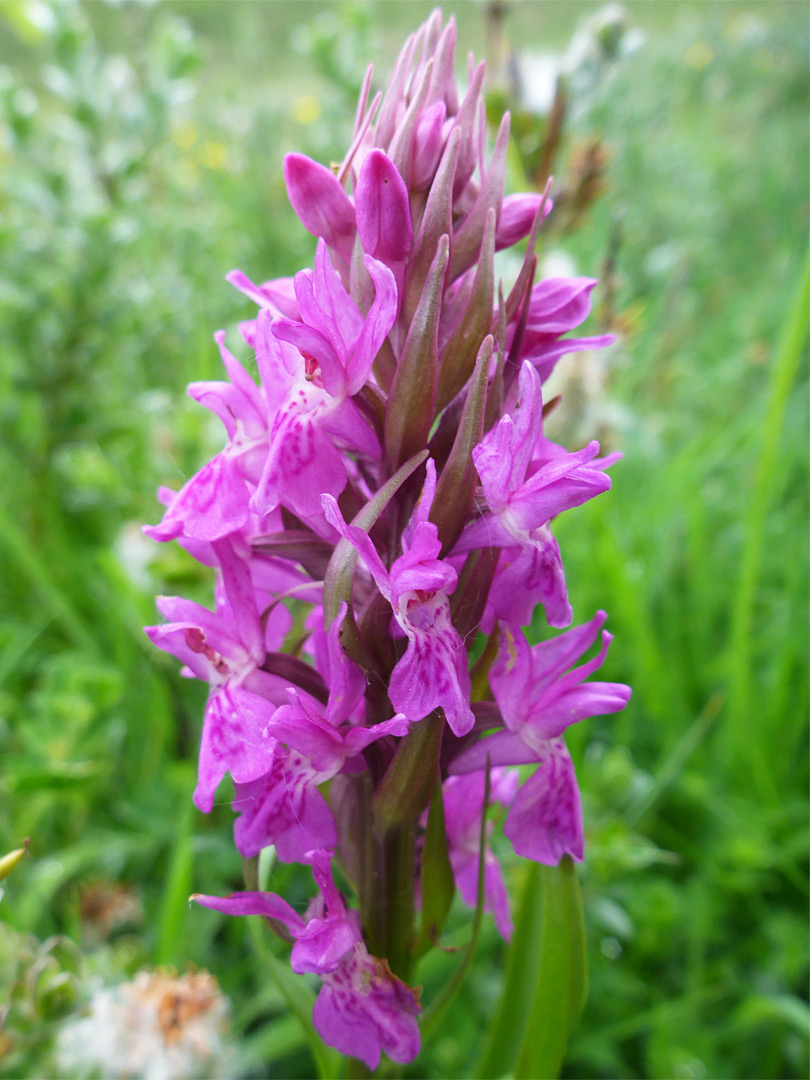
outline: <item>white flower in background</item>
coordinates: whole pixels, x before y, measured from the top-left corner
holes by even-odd
[[[179,976],[169,971],[140,971],[131,982],[98,989],[89,1004],[89,1014],[69,1022],[60,1030],[57,1042],[57,1063],[61,1073],[73,1076],[100,1075],[111,1080],[129,1078],[145,1080],[216,1080],[233,1074],[233,1056],[224,1039],[228,1026],[228,1004],[214,976],[203,970]]]

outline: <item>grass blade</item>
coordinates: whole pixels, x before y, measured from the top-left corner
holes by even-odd
[[[193,857],[192,850],[193,824],[195,809],[190,799],[185,808],[178,828],[176,844],[172,856],[158,922],[159,929],[156,961],[157,965],[169,965],[182,966],[185,955],[184,931],[188,919],[189,897],[193,890]]]
[[[808,258],[779,342],[771,371],[769,398],[764,422],[762,448],[745,519],[745,537],[732,617],[729,656],[729,698],[727,731],[729,759],[732,768],[745,763],[761,785],[769,787],[771,795],[776,795],[773,778],[769,775],[766,761],[760,750],[759,733],[753,730],[754,721],[761,712],[755,706],[752,684],[752,663],[755,597],[762,563],[766,520],[778,465],[777,457],[786,408],[808,335],[808,308],[810,304],[810,258]]]
[[[709,700],[668,756],[656,775],[650,788],[630,805],[624,818],[631,827],[650,809],[679,774],[691,755],[708,733],[722,710],[724,703],[724,696],[717,691]]]

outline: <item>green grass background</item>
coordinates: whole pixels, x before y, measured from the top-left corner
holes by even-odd
[[[139,525],[159,518],[155,486],[178,485],[221,445],[218,428],[183,392],[188,381],[219,376],[212,331],[246,317],[250,307],[222,281],[234,265],[259,279],[295,272],[312,258],[313,241],[297,223],[283,193],[281,155],[296,148],[329,162],[348,144],[357,87],[368,58],[384,77],[405,34],[430,12],[429,4],[253,3],[41,4],[0,1],[0,693],[0,853],[31,838],[30,856],[8,880],[0,906],[0,1002],[13,1000],[0,1076],[53,1075],[52,1038],[59,1021],[84,1001],[90,974],[119,979],[148,963],[195,964],[214,970],[230,997],[242,1075],[310,1076],[315,1066],[290,996],[274,947],[241,922],[187,907],[189,892],[230,892],[241,878],[225,791],[208,819],[190,809],[204,688],[179,679],[174,661],[150,650],[140,627],[154,620],[155,591],[210,596],[209,578],[181,552],[141,542]],[[567,252],[580,274],[599,273],[619,222],[615,311],[624,333],[610,360],[614,441],[624,452],[610,495],[562,517],[556,526],[578,619],[606,607],[616,637],[604,677],[631,682],[635,694],[625,713],[582,724],[570,737],[583,789],[589,845],[582,876],[590,955],[590,997],[564,1069],[571,1077],[802,1077],[808,1074],[807,938],[808,490],[807,454],[808,10],[804,3],[673,2],[627,5],[644,44],[605,71],[569,121],[560,164],[564,173],[586,140],[600,138],[609,155],[604,189],[578,228],[546,243]],[[482,1058],[481,1030],[498,1006],[505,953],[488,918],[472,970],[453,1007],[408,1076],[474,1076]],[[561,51],[592,3],[513,3],[504,26],[520,49]],[[134,884],[145,911],[141,924],[93,945],[79,916],[79,890],[98,880]],[[461,46],[487,55],[483,4],[457,6]],[[419,971],[425,1001],[435,997],[457,960],[433,952]],[[306,873],[274,868],[271,886],[303,904],[309,888]],[[526,870],[504,851],[510,890],[517,901]],[[464,942],[470,914],[455,907],[447,940]],[[79,949],[48,947],[54,934],[66,935]]]

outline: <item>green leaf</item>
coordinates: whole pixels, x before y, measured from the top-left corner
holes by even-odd
[[[584,921],[580,891],[574,864],[569,856],[565,856],[557,867],[542,866],[540,871],[542,903],[540,951],[536,987],[530,1015],[515,1073],[516,1080],[552,1080],[559,1076],[570,1035],[583,1009],[587,994],[587,964]]]
[[[542,926],[542,887],[540,865],[529,862],[517,916],[515,930],[506,960],[505,982],[498,1011],[487,1033],[481,1064],[475,1071],[475,1075],[485,1080],[502,1076],[510,1072],[514,1067],[528,1021],[539,964]]]
[[[415,949],[416,958],[430,950],[436,942],[450,909],[455,891],[455,883],[448,850],[441,781],[437,779],[430,805],[422,861],[421,883],[422,901],[422,914],[420,932]]]
[[[755,1027],[774,1023],[783,1024],[792,1029],[804,1040],[810,1039],[810,1011],[806,1002],[796,996],[788,994],[757,994],[747,999],[741,1006],[735,1019],[735,1026],[742,1032],[748,1032]]]

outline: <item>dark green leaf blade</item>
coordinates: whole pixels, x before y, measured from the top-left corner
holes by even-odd
[[[528,1023],[515,1072],[516,1080],[553,1080],[559,1076],[570,1034],[583,1009],[587,993],[587,966],[584,921],[580,891],[574,864],[569,856],[565,856],[557,867],[542,866],[540,873],[542,888],[541,940],[537,984]]]
[[[498,1010],[488,1030],[481,1062],[474,1074],[485,1080],[502,1076],[514,1068],[529,1017],[539,964],[542,928],[542,889],[540,865],[529,862],[520,901],[515,930],[506,960],[505,982]]]

